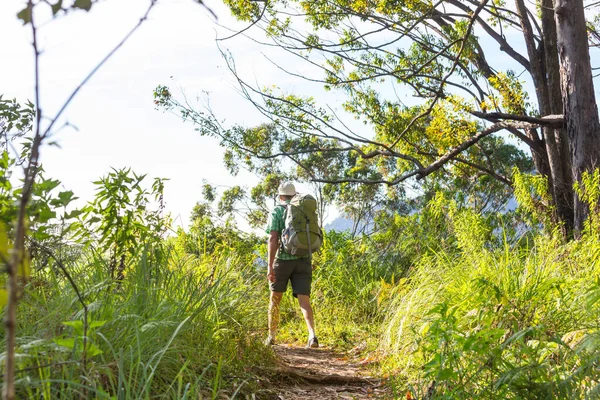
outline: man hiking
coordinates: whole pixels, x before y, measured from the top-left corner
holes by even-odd
[[[287,208],[296,193],[294,185],[289,182],[283,182],[278,189],[278,195],[281,203],[275,207],[271,214],[265,231],[269,235],[268,242],[268,267],[267,276],[270,283],[271,294],[268,318],[269,334],[264,344],[274,345],[279,321],[279,306],[284,293],[287,288],[288,281],[291,281],[293,295],[297,298],[308,329],[308,342],[307,347],[315,348],[319,347],[318,340],[315,334],[313,312],[309,299],[311,291],[312,269],[310,252],[306,255],[293,255],[285,251],[281,241],[286,222]]]

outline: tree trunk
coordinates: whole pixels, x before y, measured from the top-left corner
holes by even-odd
[[[592,171],[600,165],[600,124],[594,91],[586,25],[583,4],[583,0],[555,0],[555,18],[557,30],[557,44],[560,61],[561,90],[563,99],[565,117],[572,161],[572,174],[574,182],[580,182],[583,171]],[[574,226],[576,234],[582,230],[583,224],[589,213],[589,207],[574,195]]]
[[[550,168],[553,180],[552,190],[558,218],[562,225],[563,234],[568,237],[573,229],[574,218],[573,207],[573,184],[571,170],[571,161],[566,130],[547,127],[543,129]],[[543,105],[542,115],[556,115],[564,113],[560,85],[560,69],[557,45],[557,38],[553,0],[542,0],[540,9],[543,37],[543,73],[547,89],[546,93],[547,97]]]
[[[560,89],[560,74],[556,41],[556,26],[554,19],[552,0],[540,0],[543,38],[541,47],[537,47],[532,25],[524,0],[515,0],[515,5],[521,21],[521,26],[531,68],[531,74],[535,89],[539,112],[541,116],[562,114],[562,101]],[[553,219],[555,223],[560,224],[565,238],[569,235],[573,228],[573,187],[571,177],[569,151],[561,152],[561,140],[566,134],[563,130],[545,126],[542,130],[542,140],[535,140],[535,136],[528,132],[528,136],[533,140],[540,143],[545,152],[542,154],[532,151],[532,155],[537,171],[547,178],[550,192],[555,208]]]

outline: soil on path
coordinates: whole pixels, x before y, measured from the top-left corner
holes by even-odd
[[[312,349],[283,345],[275,345],[274,350],[278,359],[278,366],[265,384],[266,395],[260,398],[284,400],[313,399],[381,399],[388,398],[381,381],[370,376],[365,363],[352,354],[346,353],[340,353],[327,349]]]

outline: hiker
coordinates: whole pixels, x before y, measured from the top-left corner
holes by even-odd
[[[282,233],[285,229],[287,234],[286,222],[288,211],[291,201],[297,193],[293,184],[289,182],[283,182],[278,189],[280,204],[275,207],[271,214],[265,231],[269,235],[268,242],[268,268],[267,275],[270,285],[271,294],[268,318],[269,328],[269,335],[264,344],[274,345],[279,321],[279,304],[287,287],[288,281],[291,281],[293,295],[297,298],[308,329],[308,342],[307,347],[318,348],[319,344],[315,333],[313,312],[310,302],[312,275],[311,250],[308,250],[308,254],[300,255],[294,255],[286,251],[282,241]],[[315,207],[311,214],[315,214],[314,223],[321,237],[314,236],[319,242],[316,246],[313,242],[312,248],[319,248],[322,237],[316,218],[316,200]],[[293,247],[293,252],[303,253],[307,250],[298,251]],[[314,199],[311,195],[305,195],[305,198]],[[308,230],[308,223],[305,223],[306,231]],[[310,238],[308,247],[311,247]]]

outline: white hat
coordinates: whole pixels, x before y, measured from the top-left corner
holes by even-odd
[[[283,196],[294,196],[296,193],[295,186],[290,182],[283,182],[278,188],[278,195]]]

